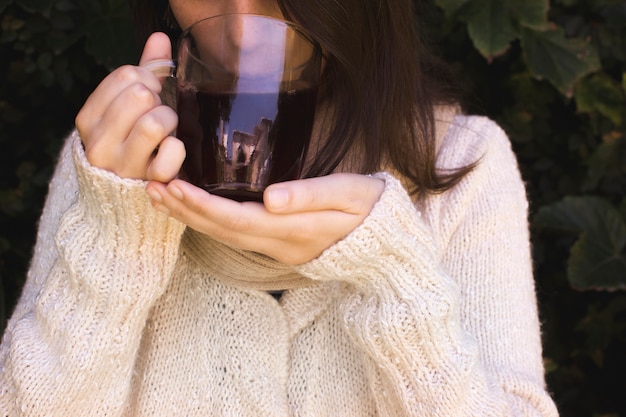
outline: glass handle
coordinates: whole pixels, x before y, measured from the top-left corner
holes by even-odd
[[[160,59],[156,60],[148,61],[140,66],[152,72],[155,76],[160,77],[173,77],[175,73],[176,66],[174,61],[167,59]]]

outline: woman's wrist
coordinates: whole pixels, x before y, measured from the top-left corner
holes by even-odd
[[[345,238],[326,250],[317,258],[296,268],[300,273],[310,278],[318,280],[343,280],[362,288],[371,286],[373,277],[383,277],[398,268],[403,259],[411,264],[416,261],[415,256],[434,258],[433,242],[421,219],[421,215],[398,179],[388,173],[383,172],[373,175],[385,182],[385,188],[379,200],[362,223]]]

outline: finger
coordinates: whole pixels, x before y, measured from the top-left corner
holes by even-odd
[[[139,64],[140,66],[154,60],[168,60],[172,58],[171,46],[171,42],[168,36],[161,32],[154,32],[147,40],[142,53]]]
[[[248,249],[250,245],[245,243],[246,239],[265,238],[283,238],[292,232],[297,223],[286,216],[270,213],[265,209],[263,205],[255,202],[238,202],[211,194],[182,180],[174,180],[162,187],[155,188],[160,194],[160,203],[167,208],[169,215],[196,229],[212,236],[218,240],[229,244]]]
[[[255,202],[239,202],[211,194],[187,182],[179,180],[173,180],[167,187],[167,191],[177,200],[170,207],[175,211],[177,207],[177,203],[181,203],[189,212],[194,214],[206,221],[206,227],[216,231],[221,228],[225,228],[238,233],[250,233],[254,230],[254,225],[262,223],[262,214],[267,213],[263,205]],[[201,223],[190,216],[189,220],[195,223]]]
[[[241,203],[210,194],[184,181],[174,180],[166,186],[155,188],[161,194],[159,201],[168,210],[168,214],[195,229],[211,235],[221,241],[247,249],[262,251],[257,247],[249,246],[259,238],[287,240],[294,242],[308,242],[313,237],[342,236],[358,224],[356,216],[339,211],[331,210],[293,214],[279,214],[268,212],[262,204],[251,202]]]
[[[107,77],[103,81],[95,93],[103,92],[102,97],[96,95],[95,98],[105,102],[108,95],[109,101],[121,91],[129,85],[136,83],[142,83],[148,88],[158,94],[161,92],[162,82],[153,73],[146,69],[140,66],[145,63],[156,60],[170,60],[172,55],[171,48],[171,42],[168,36],[163,33],[158,32],[151,34],[146,42],[139,62],[139,66],[126,65],[119,68],[114,71]]]
[[[167,184],[151,181],[146,188],[155,208],[184,223],[194,229],[211,236],[215,239],[236,247],[247,249],[248,247],[240,243],[240,237],[244,235],[253,223],[258,214],[259,210],[266,211],[260,203],[240,203],[224,198],[210,194],[201,189],[181,180],[174,180]],[[241,211],[245,205],[246,215]]]
[[[199,189],[195,192],[189,184],[175,180],[168,186],[158,182],[150,182],[146,188],[155,208],[184,223],[195,230],[208,235],[214,239],[232,247],[264,254],[286,264],[300,264],[316,257],[327,247],[339,239],[335,237],[327,237],[320,234],[318,230],[303,235],[299,234],[295,235],[293,240],[284,238],[296,229],[286,224],[284,217],[267,212],[260,203],[239,203],[220,197],[209,194]],[[171,194],[173,182],[184,194],[183,199],[175,197]],[[323,224],[330,225],[335,222],[322,218]],[[306,220],[294,223],[294,225],[311,223]],[[334,214],[345,214],[337,212],[328,212]]]
[[[88,152],[90,152],[92,147],[118,145],[124,142],[130,134],[137,120],[156,106],[160,105],[160,99],[158,95],[141,83],[137,83],[129,86],[117,95],[108,106],[96,124],[89,129],[88,141],[85,145]],[[93,153],[98,153],[95,149]]]
[[[175,180],[168,185],[157,182],[150,182],[147,187],[147,191],[153,201],[154,207],[194,229],[230,246],[261,253],[287,264],[300,264],[316,257],[324,250],[344,237],[359,224],[360,220],[357,216],[333,210],[282,215],[268,212],[261,203],[240,203],[210,194],[183,181]]]
[[[150,89],[158,94],[161,90],[161,83],[156,76],[146,69],[141,68],[129,65],[125,65],[115,70],[104,79],[87,99],[83,107],[76,117],[76,125],[80,132],[89,129],[94,122],[98,120],[118,94],[132,84],[139,83],[143,83]],[[154,33],[148,38],[139,63],[144,63],[152,60],[161,59],[171,59],[171,43],[167,35],[160,33]]]
[[[147,172],[147,179],[164,183],[168,183],[175,178],[180,170],[186,154],[183,142],[173,136],[169,136],[160,143],[157,153],[150,163]]]
[[[81,135],[89,132],[100,123],[100,120],[116,98],[125,90],[130,86],[134,84],[142,84],[156,94],[160,93],[161,85],[157,78],[148,71],[141,68],[127,65],[117,69],[107,76],[90,95],[76,117],[75,123]]]
[[[367,214],[383,192],[384,181],[367,176],[355,174],[333,174],[328,176],[273,184],[266,188],[264,195],[264,203],[269,212],[280,213],[294,213],[307,211],[336,210],[353,214]]]
[[[148,110],[137,119],[123,144],[123,152],[124,158],[129,164],[136,163],[144,163],[144,173],[149,162],[152,158],[155,150],[167,136],[171,134],[176,127],[178,118],[175,112],[169,107],[164,105],[160,105]]]

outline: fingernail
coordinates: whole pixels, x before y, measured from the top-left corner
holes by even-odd
[[[266,203],[269,208],[275,209],[279,209],[284,207],[288,205],[289,199],[289,194],[287,190],[283,188],[272,188],[267,191],[266,199]]]
[[[182,200],[183,198],[183,194],[181,190],[177,186],[173,185],[170,184],[167,188],[170,194],[174,197],[179,200]]]

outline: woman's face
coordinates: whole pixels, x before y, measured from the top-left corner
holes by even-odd
[[[180,27],[184,30],[196,21],[213,16],[228,13],[249,13],[258,14],[276,17],[283,17],[276,0],[169,0],[170,8]]]

